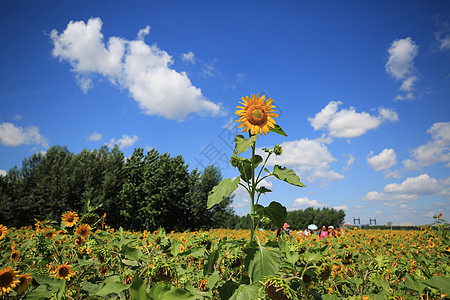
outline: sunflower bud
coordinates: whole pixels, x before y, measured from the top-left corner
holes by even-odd
[[[276,145],[275,144],[274,149],[273,151],[276,156],[277,156],[281,155],[283,150],[281,146],[280,145]]]

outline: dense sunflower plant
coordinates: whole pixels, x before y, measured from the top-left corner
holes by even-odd
[[[273,100],[269,98],[266,101],[266,96],[251,94],[251,96],[242,97],[242,106],[237,106],[237,110],[235,113],[240,117],[235,121],[241,123],[238,127],[249,133],[248,139],[241,135],[235,135],[235,146],[233,154],[230,160],[231,165],[239,170],[240,175],[233,179],[229,178],[222,180],[218,185],[213,188],[208,197],[207,207],[208,209],[222,202],[224,198],[229,197],[240,185],[248,192],[250,199],[250,214],[252,222],[250,240],[254,240],[254,232],[260,220],[265,220],[269,219],[276,227],[281,228],[286,218],[287,214],[286,208],[279,203],[274,201],[270,203],[266,208],[259,203],[260,196],[272,191],[261,185],[264,179],[273,176],[278,179],[299,187],[306,187],[301,181],[294,171],[278,165],[274,165],[272,172],[265,167],[271,155],[274,154],[277,156],[282,154],[282,147],[278,144],[271,149],[263,148],[266,155],[265,159],[256,153],[256,141],[259,135],[265,135],[271,131],[286,137],[287,135],[279,125],[273,119],[279,116],[274,109]],[[249,150],[251,147],[251,154],[250,158],[240,157],[239,155]]]

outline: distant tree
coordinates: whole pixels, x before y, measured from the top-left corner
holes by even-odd
[[[223,179],[220,171],[216,166],[212,165],[205,168],[202,173],[198,173],[195,169],[190,176],[190,188],[187,197],[190,204],[190,227],[195,229],[204,228],[222,228],[226,225],[231,227],[234,221],[230,219],[235,214],[231,207],[232,197],[229,197],[218,205],[216,205],[210,209],[207,209],[207,201],[209,192]]]

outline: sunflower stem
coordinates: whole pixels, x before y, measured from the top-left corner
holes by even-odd
[[[250,241],[253,241],[254,237],[255,225],[254,215],[255,211],[255,201],[254,203],[255,197],[255,192],[256,188],[255,179],[255,163],[254,165],[255,159],[255,146],[256,142],[255,140],[252,144],[252,149],[251,170],[251,188],[250,193],[251,213],[251,232]],[[251,137],[251,132],[249,132],[249,137]]]

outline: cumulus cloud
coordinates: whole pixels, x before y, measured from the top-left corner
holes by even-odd
[[[431,136],[431,141],[412,150],[411,153],[412,159],[407,159],[402,162],[406,168],[412,170],[438,163],[446,163],[445,167],[450,167],[450,122],[436,122],[427,131]]]
[[[395,165],[397,163],[396,158],[396,154],[394,150],[392,149],[384,149],[381,153],[377,155],[373,155],[372,151],[367,159],[368,164],[369,163],[370,167],[376,171],[379,171],[388,169]]]
[[[394,122],[398,121],[398,116],[396,112],[390,109],[384,108],[382,107],[378,109],[378,116],[374,116],[366,112],[356,112],[355,108],[351,107],[348,109],[338,109],[342,102],[338,101],[330,101],[325,107],[312,118],[307,118],[311,125],[315,130],[324,129],[328,131],[330,136],[342,138],[352,138],[360,136],[370,130],[378,128],[383,122],[387,121]]]
[[[13,124],[8,122],[0,123],[0,143],[6,146],[34,145],[39,145],[45,148],[48,148],[48,143],[46,138],[42,136],[39,132],[39,128],[35,126],[31,126],[24,128]]]
[[[52,53],[54,57],[70,64],[80,87],[86,92],[93,87],[93,78],[99,75],[104,77],[114,84],[128,91],[131,97],[136,101],[143,112],[148,115],[157,115],[169,119],[182,121],[191,113],[212,116],[216,116],[223,113],[222,104],[212,102],[204,97],[201,90],[193,85],[185,72],[178,72],[170,68],[173,63],[173,58],[165,51],[160,49],[155,45],[149,45],[144,42],[144,37],[149,34],[150,26],[140,30],[136,40],[128,40],[118,37],[111,37],[106,44],[101,33],[102,23],[101,18],[90,18],[87,23],[80,21],[71,21],[62,33],[52,30],[50,35],[54,46]]]
[[[294,202],[293,206],[294,208],[298,208],[317,207],[326,207],[327,205],[328,204],[320,203],[316,200],[311,200],[306,197],[302,197],[304,198],[297,198]]]
[[[347,211],[348,209],[349,208],[345,205],[340,205],[342,206],[337,206],[333,207],[333,209],[338,210],[342,210]]]
[[[90,136],[88,137],[88,141],[98,141],[102,139],[102,135],[96,132],[95,132]]]
[[[390,201],[399,200],[400,203],[413,200],[419,199],[420,196],[432,195],[439,196],[446,196],[450,195],[448,189],[446,189],[447,179],[439,181],[431,177],[427,174],[422,174],[416,177],[410,177],[400,183],[392,183],[388,184],[383,188],[383,192],[372,191],[367,193],[361,200],[366,201]]]
[[[283,153],[281,156],[273,157],[269,160],[268,165],[272,165],[276,164],[292,168],[299,175],[301,179],[305,176],[307,181],[312,182],[320,179],[328,181],[342,180],[345,176],[332,170],[330,164],[336,161],[327,148],[326,142],[330,142],[330,140],[318,138],[313,140],[304,139],[282,143]],[[257,149],[257,153],[265,158],[266,154],[262,149]]]
[[[6,176],[7,175],[7,171],[6,170],[0,169],[0,176]]]
[[[418,47],[414,41],[409,37],[404,39],[400,39],[393,41],[389,49],[388,48],[389,57],[385,67],[386,71],[390,74],[397,80],[401,80],[402,84],[400,90],[407,92],[406,96],[402,95],[397,95],[396,100],[414,99],[413,93],[414,85],[418,78],[415,74],[414,61],[415,58],[418,54]]]
[[[195,56],[193,52],[189,51],[188,53],[184,53],[181,55],[181,59],[185,62],[195,64]]]
[[[137,135],[135,135],[132,137],[128,135],[124,134],[123,134],[121,139],[115,140],[117,139],[110,139],[109,143],[106,144],[111,148],[115,146],[113,145],[118,145],[119,147],[119,149],[121,149],[133,146],[139,139]]]

